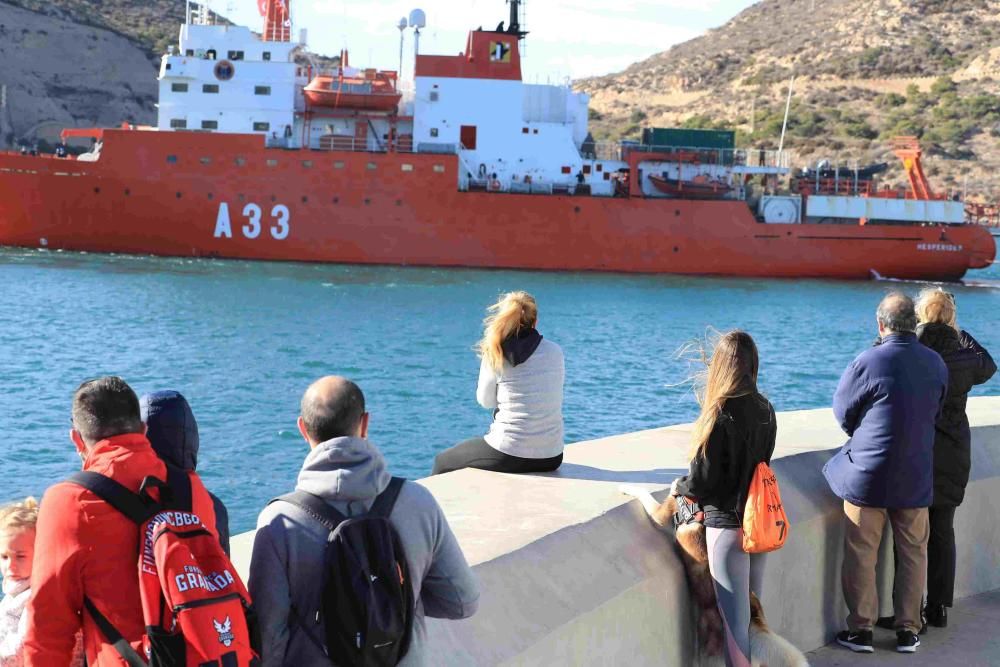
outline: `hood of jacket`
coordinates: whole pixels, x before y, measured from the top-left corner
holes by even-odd
[[[501,347],[503,355],[507,362],[514,366],[518,366],[528,360],[538,347],[542,339],[541,334],[534,328],[527,328],[519,331],[502,342]]]
[[[384,458],[375,446],[365,439],[354,437],[338,437],[322,443],[313,448],[306,458],[297,480],[297,488],[320,497],[329,502],[372,501],[388,484],[391,478]]]
[[[917,331],[917,336],[921,343],[941,354],[960,349],[961,343],[959,334],[955,329],[948,325],[939,323],[928,323],[918,326]]]
[[[147,437],[159,457],[171,464],[185,470],[195,470],[200,442],[197,424],[189,404],[178,391],[161,391],[144,395],[140,399],[140,408],[142,420],[147,424]]]

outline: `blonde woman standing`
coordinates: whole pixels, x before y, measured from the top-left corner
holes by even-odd
[[[986,382],[993,376],[997,367],[990,355],[974,338],[957,326],[957,310],[953,295],[938,288],[921,291],[916,304],[918,322],[917,337],[922,344],[939,353],[948,369],[948,386],[944,404],[935,424],[933,498],[929,512],[930,534],[928,542],[927,603],[925,614],[929,624],[939,627],[947,626],[947,608],[952,606],[956,565],[956,549],[953,523],[956,509],[963,502],[971,466],[971,434],[966,410],[967,396],[973,386]]]
[[[488,310],[483,337],[478,346],[481,363],[477,394],[478,401],[483,407],[494,411],[494,418],[487,435],[467,440],[439,454],[435,460],[433,474],[440,474],[464,468],[472,468],[511,473],[547,472],[557,469],[562,462],[563,442],[562,402],[564,375],[564,358],[560,347],[537,332],[538,311],[535,299],[525,291],[506,293]]]
[[[727,667],[750,667],[750,591],[760,595],[765,554],[747,554],[742,547],[742,515],[754,469],[761,462],[770,463],[776,441],[776,418],[772,405],[757,389],[759,360],[757,348],[751,336],[743,331],[732,331],[722,336],[716,345],[709,361],[706,385],[701,400],[701,414],[695,423],[689,474],[674,481],[671,491],[672,495],[696,498],[704,511],[709,566],[724,627],[724,653]]]

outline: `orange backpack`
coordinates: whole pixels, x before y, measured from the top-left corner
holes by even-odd
[[[764,553],[776,550],[783,546],[788,535],[789,523],[781,501],[779,486],[775,475],[766,462],[760,462],[756,467],[749,488],[743,518],[743,550],[748,553]]]

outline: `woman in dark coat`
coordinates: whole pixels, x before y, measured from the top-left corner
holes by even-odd
[[[947,626],[947,608],[952,606],[956,565],[956,552],[953,522],[956,509],[963,501],[971,467],[971,433],[966,412],[967,396],[972,387],[990,380],[997,368],[989,353],[968,333],[958,328],[956,321],[956,307],[953,295],[938,288],[922,291],[915,306],[919,321],[917,335],[921,342],[941,355],[949,371],[949,385],[941,415],[937,418],[934,449],[934,499],[929,511],[930,533],[928,544],[927,606],[926,615],[929,624],[939,627]]]

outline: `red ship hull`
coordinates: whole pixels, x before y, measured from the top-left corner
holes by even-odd
[[[970,268],[986,267],[995,257],[997,247],[987,229],[978,226],[780,225],[758,223],[744,202],[473,192],[458,191],[456,155],[376,153],[265,149],[262,136],[105,130],[102,156],[95,162],[0,154],[0,245],[177,256],[350,263],[755,276],[867,279],[873,270],[885,276],[912,279],[957,280]]]

